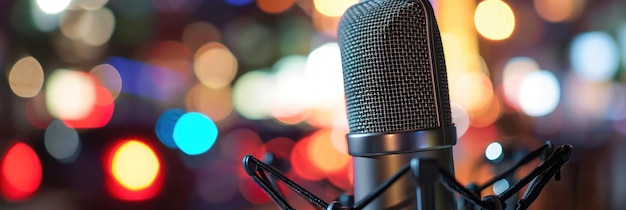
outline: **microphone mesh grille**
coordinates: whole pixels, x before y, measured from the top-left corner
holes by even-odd
[[[417,130],[452,124],[444,56],[438,28],[432,16],[430,30],[434,30],[435,37],[428,37],[426,10],[432,15],[432,8],[423,8],[421,4],[415,0],[370,0],[353,6],[344,15],[339,25],[338,36],[341,50],[348,119],[351,133],[369,133]],[[434,82],[440,81],[442,108],[444,114],[442,124],[439,124]],[[432,42],[436,43],[432,46],[438,59],[436,65],[431,64],[431,57],[428,46]],[[435,74],[431,70],[431,66],[435,71],[439,71],[439,78],[433,78]]]

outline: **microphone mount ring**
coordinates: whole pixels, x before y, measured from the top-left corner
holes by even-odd
[[[449,126],[444,128],[432,128],[420,130],[389,133],[361,133],[347,134],[348,149],[349,154],[356,157],[373,156],[423,151],[451,147],[456,144],[456,130],[455,126]]]

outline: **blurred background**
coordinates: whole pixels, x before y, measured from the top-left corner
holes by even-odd
[[[328,201],[352,190],[351,160],[346,151],[345,135],[347,130],[340,55],[336,40],[336,27],[341,15],[355,0],[21,0],[0,2],[0,179],[0,209],[277,209],[276,205],[257,187],[241,168],[241,158],[249,153],[261,157],[270,151],[278,158],[273,165],[301,185]],[[622,162],[626,156],[626,109],[626,1],[610,0],[544,0],[524,1],[432,0],[441,30],[448,72],[454,121],[460,138],[454,149],[456,177],[462,184],[483,183],[517,159],[549,140],[557,144],[574,144],[574,158],[564,167],[561,181],[549,183],[531,209],[620,209],[626,206],[626,168]],[[483,191],[483,195],[497,193],[534,168],[532,164],[516,174]],[[287,193],[288,200],[298,209],[314,209],[292,193]]]

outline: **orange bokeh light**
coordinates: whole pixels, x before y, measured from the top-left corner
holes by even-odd
[[[300,177],[307,180],[320,180],[324,178],[324,172],[318,168],[313,164],[308,151],[309,145],[312,139],[310,136],[302,139],[297,142],[293,149],[291,153],[290,159],[293,172]]]
[[[500,101],[497,97],[492,97],[491,100],[493,102],[489,103],[489,105],[484,107],[479,113],[476,113],[472,119],[471,117],[471,126],[478,127],[485,127],[493,124],[497,120],[498,120],[501,115],[502,109],[502,105]]]
[[[323,171],[328,174],[336,172],[342,170],[347,165],[351,158],[347,153],[343,152],[337,150],[331,141],[332,131],[331,129],[322,129],[312,134],[309,146],[307,149],[309,156],[312,162],[315,166]]]
[[[39,187],[42,179],[42,166],[39,158],[33,149],[25,143],[19,142],[9,148],[0,163],[0,191],[5,199],[9,201],[20,201],[26,199],[35,193]]]

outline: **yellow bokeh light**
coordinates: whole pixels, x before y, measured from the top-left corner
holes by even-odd
[[[9,73],[8,79],[10,87],[15,94],[20,97],[27,98],[33,97],[37,95],[41,89],[43,85],[44,79],[44,73],[42,68],[39,62],[34,58],[29,56],[21,59],[16,62]]]
[[[495,40],[502,40],[510,37],[514,30],[515,26],[515,17],[513,12],[509,5],[502,1],[498,0],[486,0],[478,4],[476,9],[474,17],[474,21],[477,31],[484,37],[488,39]]]
[[[132,140],[125,143],[117,149],[112,159],[111,168],[113,176],[121,185],[130,190],[136,191],[144,189],[150,186],[155,181],[160,169],[160,163],[155,153],[150,147],[143,143],[135,140]]]
[[[210,88],[214,88],[216,89],[224,87],[230,84],[236,74],[238,65],[237,60],[227,47],[217,42],[211,42],[204,45],[197,50],[194,57],[194,72],[201,83]]]
[[[325,16],[334,17],[338,17],[342,15],[349,7],[359,2],[357,1],[359,0],[338,0],[340,1],[334,0],[314,0],[315,9],[320,13],[324,15]]]

